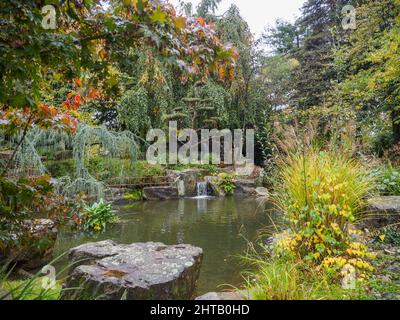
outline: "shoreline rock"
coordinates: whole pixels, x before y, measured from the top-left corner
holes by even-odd
[[[119,245],[110,240],[94,243],[89,243],[70,250],[69,258],[71,262],[76,264],[71,268],[69,277],[65,285],[66,290],[61,298],[68,299],[86,299],[96,297],[103,300],[188,300],[193,298],[203,256],[203,252],[201,248],[185,245],[168,246],[161,243],[136,243],[129,245]],[[72,288],[81,288],[76,291]]]
[[[174,187],[170,187],[166,186],[168,187],[148,187],[143,189],[143,195],[144,199],[152,201],[153,200],[174,200],[179,199],[179,195],[178,188]]]

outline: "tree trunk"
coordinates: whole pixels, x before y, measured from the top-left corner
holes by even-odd
[[[400,143],[400,111],[398,110],[393,110],[391,114],[392,120],[392,124],[393,138],[394,144],[396,144]]]

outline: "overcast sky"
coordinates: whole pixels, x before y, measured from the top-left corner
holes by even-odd
[[[222,1],[219,7],[219,13],[224,13],[229,8],[231,4],[236,4],[239,8],[242,16],[248,23],[253,33],[259,36],[267,25],[273,26],[276,19],[281,19],[290,21],[294,21],[299,15],[301,6],[307,0],[222,0]],[[201,0],[190,0],[193,4],[195,8],[200,1]],[[170,0],[175,5],[179,4],[179,0]]]

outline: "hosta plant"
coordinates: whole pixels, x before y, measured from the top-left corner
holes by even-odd
[[[103,199],[96,203],[91,206],[87,206],[84,208],[83,215],[81,223],[85,231],[91,231],[100,232],[106,229],[107,224],[113,224],[118,223],[119,220],[117,215],[113,210],[111,204],[107,204]]]

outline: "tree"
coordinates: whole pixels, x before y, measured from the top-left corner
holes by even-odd
[[[295,51],[300,48],[300,39],[301,35],[297,23],[293,24],[282,20],[277,20],[274,27],[267,29],[262,36],[262,41],[272,48],[275,53],[280,54],[289,54]]]
[[[216,10],[221,2],[221,0],[201,0],[197,8],[197,15],[200,17],[208,18],[210,17],[212,18],[215,14]]]
[[[400,50],[399,46],[400,40],[400,1],[385,0],[383,1],[360,1],[360,5],[357,9],[357,29],[348,34],[348,42],[344,44],[335,52],[336,64],[341,76],[338,85],[342,107],[354,110],[359,119],[375,119],[379,114],[386,113],[391,117],[393,137],[393,143],[400,143]]]

